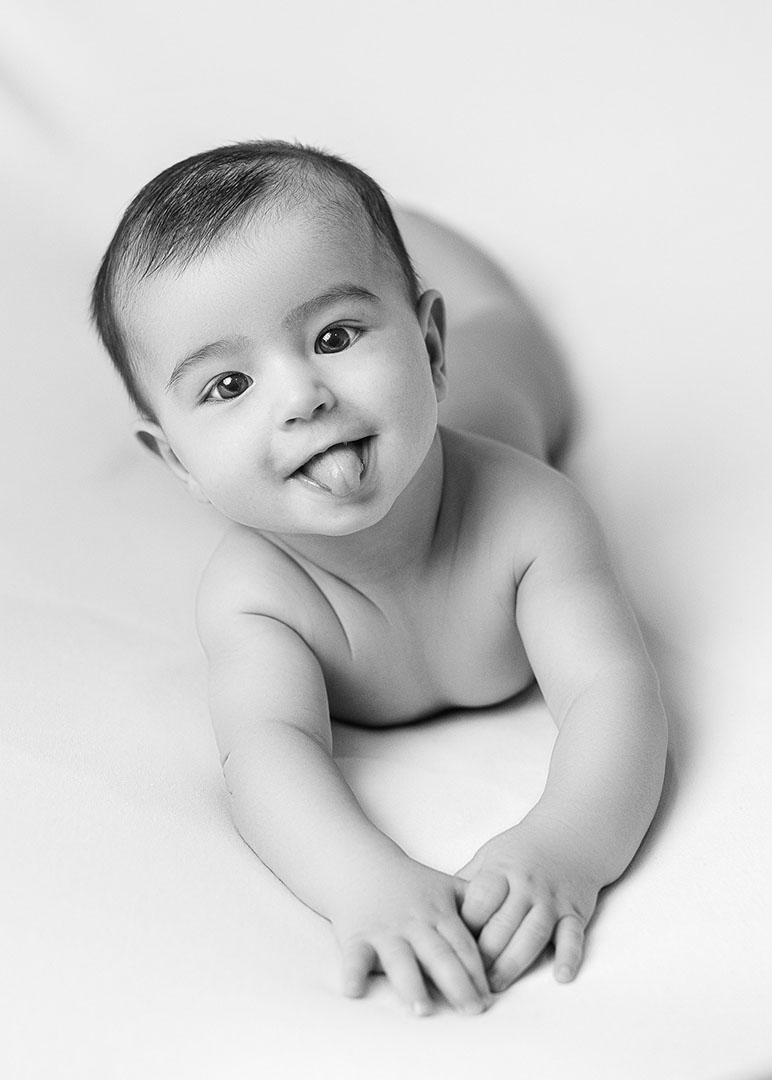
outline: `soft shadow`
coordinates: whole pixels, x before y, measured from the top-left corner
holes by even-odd
[[[50,117],[44,111],[30,89],[12,69],[6,58],[0,56],[0,94],[8,100],[33,126],[46,135],[53,134],[55,126]]]
[[[541,693],[537,684],[534,682],[511,697],[492,704],[466,707],[453,706],[425,715],[374,725],[365,721],[332,717],[331,722],[335,747],[335,754],[343,753],[343,744],[353,745],[359,735],[366,738],[380,734],[389,735],[405,729],[419,730],[442,724],[450,719],[474,717],[488,717],[506,713],[511,708],[524,705],[533,700],[541,699]]]

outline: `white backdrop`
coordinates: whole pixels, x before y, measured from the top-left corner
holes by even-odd
[[[0,308],[5,392],[1,394],[0,688],[3,988],[0,1069],[10,1077],[419,1077],[499,1070],[525,1076],[759,1080],[772,1076],[772,983],[770,771],[772,475],[771,372],[772,5],[761,0],[641,2],[357,2],[217,3],[6,0],[0,26]],[[382,986],[356,1005],[337,997],[334,950],[325,924],[287,895],[238,840],[230,823],[206,715],[202,659],[193,633],[192,602],[198,574],[223,525],[192,502],[130,440],[131,411],[86,321],[89,283],[123,208],[144,181],[178,158],[227,141],[262,136],[302,139],[343,154],[372,173],[396,199],[449,221],[499,257],[556,335],[577,390],[583,416],[568,467],[597,509],[659,665],[673,723],[673,776],[661,821],[636,868],[602,903],[584,972],[572,987],[556,987],[542,965],[474,1023],[446,1014],[412,1023]],[[386,734],[340,731],[337,751],[364,803],[411,850],[449,870],[538,795],[552,734],[540,701]]]

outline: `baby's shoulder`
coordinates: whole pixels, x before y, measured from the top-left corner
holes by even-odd
[[[489,438],[462,431],[443,429],[443,443],[446,461],[452,483],[458,490],[465,503],[474,503],[475,496],[495,509],[505,510],[520,515],[524,513],[539,515],[569,511],[572,506],[584,504],[584,500],[575,485],[563,474],[551,466],[516,448]]]
[[[530,559],[543,548],[594,529],[594,515],[576,486],[561,472],[526,453],[503,443],[477,435],[443,429],[443,442],[449,474],[448,490],[461,509],[461,515],[466,525],[481,531],[491,538],[501,536],[510,551],[514,544],[523,558]]]
[[[296,628],[304,612],[318,602],[318,590],[310,578],[291,557],[261,534],[235,523],[227,530],[204,570],[198,589],[196,609],[198,629],[203,641],[228,634],[231,628],[247,615],[266,615]]]

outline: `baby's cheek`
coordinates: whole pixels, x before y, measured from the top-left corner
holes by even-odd
[[[281,498],[282,488],[286,482],[277,474],[253,465],[249,466],[241,465],[235,460],[226,460],[210,472],[207,478],[207,494],[212,505],[230,519],[255,528],[270,528],[277,504],[277,500]]]
[[[226,467],[209,473],[206,480],[206,490],[211,502],[219,509],[231,516],[251,504],[255,496],[255,484],[237,470],[231,467]]]
[[[438,403],[433,389],[433,385],[429,379],[428,382],[418,381],[412,386],[400,412],[397,421],[410,436],[411,440],[416,447],[428,448],[434,436],[438,420]]]

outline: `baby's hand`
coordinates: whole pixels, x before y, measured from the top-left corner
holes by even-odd
[[[377,880],[365,881],[337,905],[331,919],[342,954],[343,990],[348,996],[359,997],[364,994],[369,973],[382,970],[402,1000],[418,1015],[427,1015],[433,1011],[426,980],[431,981],[452,1006],[464,1013],[475,1014],[487,1009],[490,999],[483,963],[475,940],[459,914],[466,886],[464,882],[429,868],[406,857]]]
[[[585,929],[595,909],[600,888],[566,836],[559,837],[555,829],[527,821],[489,840],[457,875],[469,881],[461,910],[462,918],[477,938],[479,950],[488,971],[489,986],[495,991],[505,990],[539,957],[552,940],[555,946],[554,975],[559,982],[569,982],[576,976],[583,958]]]

